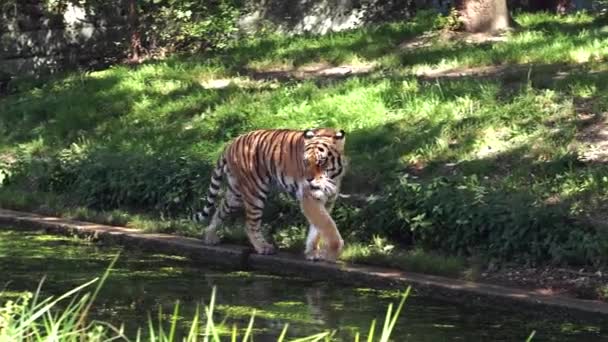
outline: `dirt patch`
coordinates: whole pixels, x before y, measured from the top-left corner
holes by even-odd
[[[518,267],[507,267],[494,271],[482,273],[478,280],[489,283],[498,284],[505,286],[513,286],[527,289],[539,294],[548,295],[563,295],[576,298],[590,299],[594,299],[606,301],[608,298],[608,274],[601,270],[575,269],[551,267],[532,268]]]
[[[219,79],[201,80],[200,85],[207,89],[220,89],[228,87],[232,85],[244,88],[269,88],[273,89],[278,87],[280,82],[314,80],[336,80],[358,75],[366,75],[370,73],[375,69],[376,65],[372,63],[352,65],[348,64],[335,66],[324,63],[316,63],[314,64],[309,64],[298,67],[284,67],[253,69],[246,70],[245,76]]]
[[[581,149],[579,158],[583,161],[591,163],[608,163],[608,113],[591,113],[585,109],[583,104],[583,108],[577,108],[578,114],[582,127],[577,135],[576,139],[580,144]]]
[[[496,33],[476,33],[460,32],[449,30],[444,30],[442,31],[438,31],[428,32],[416,37],[404,41],[398,45],[399,50],[410,50],[432,46],[435,43],[452,43],[456,42],[470,44],[478,44],[502,42],[508,39],[506,32]]]
[[[336,66],[325,63],[316,63],[314,64],[309,64],[298,67],[266,69],[256,70],[250,70],[248,76],[257,80],[261,79],[292,80],[303,80],[323,78],[328,78],[337,79],[357,75],[366,75],[373,71],[376,66],[374,63],[367,63],[354,65],[352,64],[345,64]]]

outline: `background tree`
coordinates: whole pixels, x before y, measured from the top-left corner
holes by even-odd
[[[457,0],[455,3],[459,18],[463,25],[464,30],[468,32],[494,32],[508,29],[511,25],[512,21],[510,17],[507,4],[507,0]]]
[[[130,50],[129,52],[131,62],[136,62],[140,61],[142,49],[141,38],[139,23],[139,17],[137,5],[137,0],[128,0],[127,7],[128,5],[128,21],[130,33]]]

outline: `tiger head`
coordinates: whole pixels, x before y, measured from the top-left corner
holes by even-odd
[[[318,128],[304,131],[304,160],[306,167],[306,175],[313,197],[324,201],[331,197],[336,196],[340,180],[344,174],[345,160],[344,154],[345,138],[345,132],[342,130],[336,130],[329,128]]]

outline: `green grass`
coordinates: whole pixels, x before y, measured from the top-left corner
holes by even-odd
[[[453,277],[464,277],[468,267],[467,263],[461,258],[450,256],[444,256],[426,252],[420,249],[410,251],[396,250],[394,245],[388,244],[382,239],[375,237],[372,244],[366,245],[354,243],[346,246],[341,256],[341,260],[350,262],[391,267],[408,271]]]
[[[368,246],[374,234],[391,240],[397,252],[408,243],[445,257],[477,255],[504,261],[600,264],[606,262],[604,231],[608,187],[606,163],[581,161],[589,142],[579,135],[602,123],[608,110],[607,82],[608,30],[605,20],[585,13],[560,17],[544,14],[519,14],[515,19],[523,26],[498,42],[469,43],[443,40],[437,30],[444,19],[425,12],[414,20],[326,35],[285,37],[271,34],[249,39],[226,51],[213,55],[169,58],[135,67],[115,66],[103,71],[61,74],[47,79],[18,81],[9,86],[11,93],[0,98],[0,170],[9,181],[0,194],[1,206],[60,214],[71,217],[194,235],[197,228],[179,223],[205,194],[211,167],[224,145],[236,135],[258,128],[333,126],[347,130],[347,152],[351,161],[342,192],[357,195],[340,201],[334,215],[347,241]],[[371,73],[348,78],[277,81],[256,80],[252,72],[276,68],[289,69],[319,63],[328,65],[373,63],[377,67]],[[283,247],[301,246],[305,224],[294,203],[273,199],[264,221]],[[416,74],[484,66],[509,66],[510,72],[489,70],[489,78],[462,77],[428,78]],[[382,258],[362,248],[346,258],[382,260],[395,266],[394,256]],[[425,32],[430,45],[416,48],[399,48],[400,43],[418,39]],[[228,78],[235,82],[223,88],[208,88],[211,79]],[[401,263],[418,271],[431,267],[414,261]],[[417,257],[403,253],[405,260]]]

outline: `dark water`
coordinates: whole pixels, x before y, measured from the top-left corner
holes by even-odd
[[[196,304],[207,303],[213,286],[217,286],[216,315],[215,320],[230,329],[236,323],[240,329],[246,327],[253,309],[257,310],[255,322],[255,341],[275,341],[285,323],[289,323],[288,338],[305,336],[331,329],[337,329],[337,340],[352,341],[357,330],[365,337],[373,318],[381,327],[388,303],[397,303],[399,299],[398,289],[391,291],[351,287],[340,287],[328,282],[315,282],[304,279],[279,277],[255,273],[195,267],[185,259],[163,255],[152,255],[115,247],[100,247],[85,241],[33,232],[0,230],[0,289],[4,288],[4,297],[23,291],[34,291],[42,277],[46,276],[43,288],[45,294],[60,294],[102,274],[116,253],[123,250],[120,258],[94,306],[93,317],[116,324],[125,323],[127,331],[135,332],[138,327],[145,328],[149,314],[156,318],[161,307],[164,318],[170,316],[176,301],[180,302],[180,326],[185,332],[195,312]],[[527,313],[507,311],[500,308],[470,308],[422,297],[412,296],[408,300],[393,335],[393,341],[524,341],[532,330],[536,330],[534,341],[608,341],[608,324],[598,320],[591,322],[570,321],[563,319],[544,319]],[[0,298],[0,304],[7,298]]]

